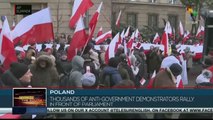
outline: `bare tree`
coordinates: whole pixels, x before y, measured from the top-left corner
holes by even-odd
[[[60,15],[60,0],[58,0],[57,3],[57,8],[56,21],[56,34],[58,37],[59,33],[60,26],[62,23],[62,15]]]

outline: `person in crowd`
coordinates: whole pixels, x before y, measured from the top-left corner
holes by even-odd
[[[195,53],[191,51],[190,52],[190,47],[186,47],[184,51],[185,53],[184,57],[187,63],[187,71],[188,71],[192,68],[193,62],[193,58],[195,55]]]
[[[166,69],[159,71],[159,72],[154,79],[153,84],[153,88],[164,89],[169,89],[167,88],[171,89],[171,88],[175,89],[176,87],[177,82],[176,77],[182,73],[182,67],[177,63],[173,63],[171,66],[166,68]],[[165,113],[167,114],[161,113],[157,113],[155,114],[154,115],[154,119],[171,119],[172,117],[172,113]]]
[[[54,65],[53,61],[49,55],[44,55],[46,54],[38,56],[34,64],[32,64],[30,68],[33,75],[31,82],[31,85],[34,87],[50,87],[52,86],[57,87],[59,84],[59,76],[55,66]]]
[[[112,87],[117,84],[122,80],[121,76],[117,68],[119,63],[119,59],[117,57],[113,57],[109,59],[108,66],[107,66],[104,68],[103,69],[102,73],[100,73],[100,76],[101,80],[99,86],[102,87]]]
[[[11,62],[10,68],[3,74],[1,79],[4,85],[8,87],[28,87],[30,85],[32,74],[30,70],[27,65],[23,64],[24,63],[13,62],[12,64]]]
[[[92,73],[90,71],[90,66],[86,66],[86,73],[84,74],[83,75],[81,79],[82,85],[84,89],[88,89],[93,88],[91,89],[97,88],[96,76]]]
[[[31,64],[32,64],[33,59],[36,57],[36,53],[35,49],[34,49],[30,47],[29,46],[27,52],[26,50],[26,55],[23,61],[23,63],[29,66]]]
[[[155,48],[154,48],[152,52],[149,54],[148,61],[148,67],[150,68],[148,68],[150,76],[151,76],[154,71],[158,72],[160,70],[160,66],[162,61],[162,58],[160,53],[160,49],[157,47]]]
[[[207,56],[205,56],[203,61],[202,64],[202,68],[205,69],[213,65],[213,57]]]
[[[136,83],[135,78],[135,77],[131,68],[128,64],[128,61],[126,56],[123,52],[122,54],[120,54],[119,58],[119,62],[118,69],[120,70],[122,68],[126,69],[127,72],[129,76],[130,80],[131,80],[135,83]],[[124,74],[122,73],[121,73],[119,74]]]
[[[70,43],[72,39],[72,36],[69,34],[67,37],[67,44],[71,44]]]
[[[24,63],[25,54],[26,53],[18,50],[14,51],[16,52],[17,59],[19,63]]]
[[[160,71],[156,76],[153,82],[153,88],[176,88],[177,80],[176,82],[176,77],[182,73],[182,69],[181,65],[177,63],[173,63],[170,67],[168,67],[165,69]]]
[[[46,49],[46,45],[43,43],[41,47],[41,50],[39,51],[44,51]]]
[[[197,76],[196,80],[196,84],[195,89],[212,89],[213,87],[213,83],[210,82],[210,81],[213,76],[213,69],[211,69],[213,67],[211,67],[208,69],[204,69],[201,74]],[[182,113],[179,115],[179,119],[212,119],[213,115],[212,113]]]
[[[98,56],[100,64],[100,67],[104,65],[105,63],[106,65],[105,60],[106,49],[104,45],[100,45],[100,51],[98,52],[99,56]]]
[[[52,61],[53,61],[53,65],[55,65],[56,59],[54,55],[53,54],[53,48],[47,48],[43,51],[47,52],[45,53],[50,56]],[[61,54],[64,52],[66,51],[62,51]]]
[[[78,55],[74,56],[74,57],[71,62],[72,66],[72,70],[70,71],[70,75],[68,83],[68,86],[72,87],[81,88],[82,88],[82,83],[81,79],[83,75],[84,71],[84,60],[81,56],[77,56]]]
[[[64,73],[62,74],[66,73],[69,73],[71,71],[72,67],[71,63],[67,60],[67,51],[66,53],[65,51],[61,54],[60,59],[59,58],[56,62],[56,67],[59,74]]]

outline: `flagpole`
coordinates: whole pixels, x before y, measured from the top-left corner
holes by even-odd
[[[84,46],[82,52],[81,51],[81,56],[82,56],[85,49],[87,45],[90,40],[92,33],[88,36],[88,38],[85,45]],[[96,26],[93,26],[91,31],[93,31],[95,27]]]

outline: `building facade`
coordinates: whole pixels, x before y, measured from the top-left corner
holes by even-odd
[[[97,25],[96,34],[98,30],[102,26],[104,32],[111,30],[114,25],[116,19],[120,10],[122,10],[121,23],[125,25],[130,25],[135,28],[141,28],[145,26],[158,27],[164,27],[163,19],[170,21],[172,26],[177,29],[180,19],[185,27],[190,26],[187,22],[185,8],[181,4],[179,0],[92,0],[94,5],[85,15],[85,25],[87,29],[89,21],[101,2],[103,1],[103,4],[100,17]],[[68,27],[70,17],[72,13],[72,8],[74,0],[0,0],[0,16],[7,16],[11,27],[13,22],[18,23],[21,19],[28,15],[21,15],[15,14],[15,9],[16,9],[15,5],[30,5],[32,8],[32,13],[33,13],[47,7],[50,7],[54,29],[55,34],[65,33],[66,34],[72,34],[75,30]]]

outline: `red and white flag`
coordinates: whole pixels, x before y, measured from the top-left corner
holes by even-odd
[[[169,21],[167,21],[165,28],[164,32],[165,31],[167,31],[167,34],[171,36],[172,36],[172,29],[171,25]]]
[[[160,41],[160,37],[158,33],[156,33],[154,37],[153,42],[155,44],[159,44],[161,40]]]
[[[156,71],[154,71],[151,78],[150,78],[149,82],[147,86],[148,89],[152,89],[153,87],[154,80],[156,76]]]
[[[184,29],[181,21],[180,20],[179,27],[179,35],[182,36],[184,35]]]
[[[2,21],[0,19],[0,34],[2,30]]]
[[[3,66],[5,69],[9,69],[10,65],[12,62],[16,62],[17,60],[16,54],[13,42],[11,37],[11,33],[8,21],[6,17],[5,18],[3,25],[2,30],[0,37],[0,59],[2,64],[3,62]]]
[[[201,24],[198,28],[196,35],[197,38],[201,38],[199,37],[204,36],[204,33],[205,29]]]
[[[95,39],[96,45],[97,45],[105,41],[106,39],[111,38],[112,38],[112,31],[109,31],[101,35]]]
[[[190,32],[187,30],[184,34],[183,41],[182,39],[182,44],[186,44],[184,43],[189,39],[190,35]]]
[[[70,47],[68,49],[68,60],[70,60],[71,62],[72,58],[76,55],[76,50],[79,49],[83,48],[86,43],[87,39],[87,36],[84,24],[82,17],[80,17],[79,22],[78,20],[77,24],[74,34],[70,43]]]
[[[94,33],[96,27],[100,14],[100,13],[102,6],[103,2],[101,2],[98,8],[90,21],[89,26],[90,31],[89,35],[88,40],[87,42],[92,39],[92,37]]]
[[[127,48],[132,49],[132,47],[135,37],[135,32],[133,32],[128,42],[127,43]]]
[[[129,26],[126,31],[124,35],[124,38],[128,37],[129,35],[130,26]]]
[[[135,33],[135,37],[137,40],[140,36],[141,37],[140,33],[138,29],[136,29]]]
[[[97,37],[101,36],[103,34],[102,27],[101,27],[98,32],[97,35]]]
[[[70,28],[74,28],[74,27],[79,19],[79,18],[85,14],[88,9],[94,5],[92,1],[90,0],[74,0],[74,4],[72,10],[72,16],[70,18],[69,24]]]
[[[178,75],[176,80],[177,80],[176,88],[182,89],[183,87],[184,89],[183,81],[181,75]]]
[[[118,40],[119,42],[120,37],[120,33],[117,33],[115,37],[113,38],[108,47],[105,55],[105,61],[107,65],[109,60],[109,59],[113,57],[115,57],[115,52],[117,47],[116,47]]]
[[[29,43],[40,43],[49,42],[54,39],[53,26],[52,19],[51,21],[51,16],[49,8],[45,8],[45,9],[39,11],[22,19],[16,26],[12,31],[12,37],[14,44],[15,45],[20,42],[22,42],[22,46],[23,46]]]
[[[119,29],[120,27],[120,19],[122,11],[120,10],[118,17],[116,21],[116,25]]]
[[[170,25],[168,21],[167,23],[164,30],[162,37],[161,43],[164,47],[164,55],[165,57],[169,55],[169,44],[168,35],[171,31],[170,30],[169,24]]]

